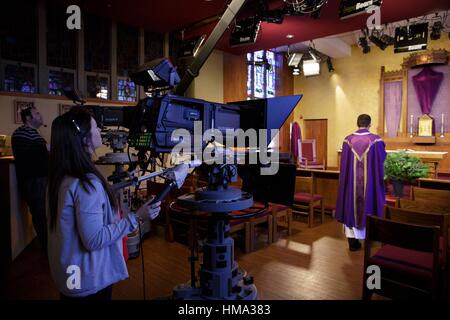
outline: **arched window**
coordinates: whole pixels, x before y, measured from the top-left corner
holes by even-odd
[[[275,78],[276,72],[275,54],[270,51],[261,50],[251,53],[247,53],[247,99],[268,98],[275,96]]]

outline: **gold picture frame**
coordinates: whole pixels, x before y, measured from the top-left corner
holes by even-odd
[[[21,124],[23,123],[20,114],[22,110],[29,108],[34,108],[34,101],[25,101],[15,100],[14,103],[13,107],[14,121],[15,124]]]

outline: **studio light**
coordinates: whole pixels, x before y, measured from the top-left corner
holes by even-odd
[[[430,39],[432,40],[436,40],[440,39],[441,35],[441,30],[443,29],[443,25],[441,21],[437,21],[433,23],[432,30],[430,34]]]
[[[284,12],[289,15],[310,15],[312,18],[317,19],[320,17],[320,11],[325,4],[326,4],[328,0],[283,0],[284,4]]]
[[[328,71],[331,72],[329,73],[334,72],[334,68],[330,57],[328,57],[326,61],[327,63]]]
[[[427,48],[428,36],[428,22],[423,23],[419,23],[395,28],[394,53],[411,52],[411,51],[424,50]]]
[[[299,64],[302,58],[303,54],[301,53],[293,53],[288,55],[288,66],[295,67],[297,67]]]
[[[197,55],[198,51],[205,40],[206,39],[206,35],[201,35],[203,36],[197,37],[192,39],[184,40],[181,45],[181,49],[179,53],[180,58],[181,57],[188,57],[193,56],[195,57]]]
[[[256,40],[260,30],[261,21],[257,17],[253,17],[237,22],[233,31],[231,34],[229,42],[231,48],[240,45],[250,44],[256,42]]]
[[[394,37],[391,36],[386,34],[383,34],[380,38],[383,42],[388,44],[388,46],[390,45],[394,45],[395,41]]]
[[[388,48],[388,43],[384,42],[380,36],[380,35],[376,33],[372,33],[369,37],[369,40],[382,50],[385,50],[387,46]]]
[[[360,47],[362,48],[363,54],[366,54],[370,52],[370,48],[368,44],[367,38],[364,36],[365,37],[360,37],[358,41]]]
[[[283,10],[265,10],[261,15],[261,20],[269,23],[282,24],[284,19],[284,13],[281,11]]]
[[[304,60],[303,63],[302,68],[303,66],[303,74],[306,76],[310,76],[319,75],[320,73],[320,63],[314,60]]]

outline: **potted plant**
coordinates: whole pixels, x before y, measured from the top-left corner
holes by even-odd
[[[413,155],[409,154],[404,151],[399,151],[401,152],[388,153],[384,166],[385,170],[385,179],[390,178],[393,184],[394,188],[394,192],[395,196],[399,197],[403,197],[403,187],[405,182],[412,182],[417,179],[428,175],[429,167],[421,162],[419,158]]]

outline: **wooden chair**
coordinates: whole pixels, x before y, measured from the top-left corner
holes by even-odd
[[[442,252],[441,262],[445,265],[447,264],[448,240],[449,217],[448,213],[435,212],[427,211],[420,211],[417,209],[396,208],[385,206],[385,215],[386,219],[421,225],[430,226],[438,226],[440,229],[440,248]]]
[[[299,154],[298,159],[298,167],[304,169],[320,169],[325,170],[325,158],[320,161],[316,159],[316,139],[306,139],[298,142],[298,150]]]
[[[436,201],[426,200],[417,200],[401,199],[397,199],[396,207],[405,209],[409,209],[428,212],[443,213],[450,213],[450,204],[442,203]]]
[[[412,190],[412,200],[418,200],[433,201],[437,203],[450,205],[450,190],[445,190],[431,189],[425,188],[413,187]]]
[[[439,227],[433,226],[416,225],[372,216],[367,216],[363,279],[363,291],[362,295],[364,300],[370,299],[373,293],[379,294],[393,298],[417,296],[424,296],[434,299],[439,297],[440,264],[439,259]],[[371,264],[380,268],[380,288],[369,290],[367,281],[370,275],[367,271]],[[380,242],[384,245],[372,254],[372,247],[374,242]]]
[[[267,222],[267,244],[269,245],[273,243],[273,216],[272,218],[271,211],[267,211],[265,212],[249,219],[250,225],[250,250],[254,252],[256,245],[257,231],[257,227],[262,224],[266,224]]]
[[[230,219],[230,235],[240,232],[243,232],[244,238],[244,246],[243,250],[245,254],[252,251],[255,249],[256,237],[256,228],[263,224],[267,224],[267,244],[273,243],[273,227],[272,223],[273,219],[271,213],[268,209],[264,209],[264,205],[256,202],[253,207],[239,211],[235,211],[229,214],[232,215],[239,215],[252,212],[262,209],[260,213],[255,216],[248,218]],[[200,232],[206,235],[207,231],[207,212],[196,212],[179,207],[175,202],[172,202],[169,207],[168,216],[168,240],[172,242],[174,241],[174,236],[175,224],[183,226],[187,232],[189,245],[195,245],[195,241],[199,236]]]
[[[285,228],[287,231],[287,235],[290,236],[292,231],[292,209],[288,206],[277,204],[271,203],[271,213],[273,220],[273,242],[276,242],[278,239],[278,228],[281,227]]]
[[[308,227],[312,227],[314,223],[314,211],[316,207],[319,207],[321,211],[321,224],[324,220],[324,207],[323,196],[315,193],[315,188],[313,176],[309,177],[296,176],[296,184],[294,197],[293,212],[295,214],[304,214],[305,210],[308,215]]]
[[[252,227],[253,227],[248,219],[240,219],[238,220],[231,220],[230,223],[230,235],[233,234],[240,232],[243,232],[244,238],[244,246],[243,251],[244,253],[248,253],[252,251],[254,246],[253,242],[252,241],[254,234],[253,236]]]
[[[449,211],[441,211],[439,206],[436,207],[431,204],[424,203],[423,201],[418,201],[402,199],[399,201],[401,205],[410,207],[408,208],[401,207],[399,208],[385,207],[385,218],[403,222],[404,222],[429,226],[438,226],[440,231],[439,245],[440,255],[440,261],[442,272],[443,285],[443,290],[447,292],[448,284],[449,263],[448,259],[449,253],[449,239],[450,215]],[[412,207],[415,203],[416,207]]]

